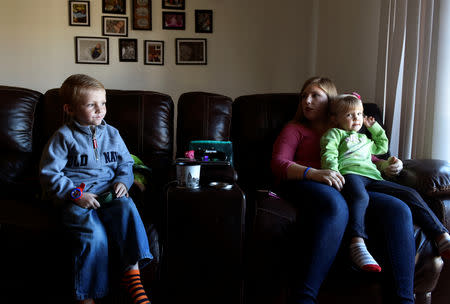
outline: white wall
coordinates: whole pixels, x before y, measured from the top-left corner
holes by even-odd
[[[374,96],[375,82],[379,0],[282,0],[186,0],[186,31],[161,30],[161,0],[152,0],[153,31],[134,31],[130,29],[128,38],[138,38],[138,62],[118,62],[118,37],[110,37],[110,65],[75,64],[74,36],[101,36],[101,0],[91,0],[91,27],[68,26],[68,0],[20,0],[8,1],[0,0],[0,85],[9,85],[25,87],[44,92],[50,88],[59,87],[65,78],[74,73],[85,73],[97,78],[104,83],[107,88],[152,90],[168,94],[176,101],[182,92],[201,90],[223,94],[234,98],[241,95],[256,93],[297,91],[306,78],[318,74],[329,76],[335,80],[340,88],[359,90],[363,96]],[[175,40],[179,37],[208,38],[208,66],[175,65]],[[143,40],[165,40],[165,66],[143,65]],[[196,34],[194,27],[194,9],[212,9],[214,13],[214,32],[210,34]],[[130,22],[131,0],[127,0],[127,14]],[[349,22],[354,17],[357,22]]]

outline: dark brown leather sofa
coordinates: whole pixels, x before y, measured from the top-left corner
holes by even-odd
[[[285,303],[289,290],[289,276],[294,257],[288,256],[293,242],[293,237],[297,216],[297,211],[290,202],[269,196],[264,190],[272,190],[272,176],[270,170],[272,146],[282,127],[291,119],[296,111],[299,99],[299,94],[262,94],[238,97],[233,103],[232,114],[232,140],[234,148],[235,169],[238,175],[238,183],[247,195],[247,217],[246,286],[247,303]],[[448,161],[425,160],[405,160],[403,173],[397,178],[397,182],[412,186],[420,192],[441,220],[449,227],[449,207],[450,165]],[[373,276],[357,273],[345,264],[345,258],[338,258],[319,294],[319,303],[381,303],[384,288],[382,276]],[[431,294],[437,284],[443,263],[441,258],[436,255],[436,249],[424,235],[419,228],[415,227],[416,250],[415,289],[416,303],[431,303]],[[380,112],[375,104],[365,104],[365,113],[380,118]],[[439,297],[447,300],[442,303],[448,303],[448,294],[442,288]],[[442,287],[448,284],[448,280],[438,283]]]
[[[230,263],[204,270],[213,276],[215,270],[231,269],[236,275],[226,278],[227,283],[232,282],[233,303],[284,303],[289,290],[288,283],[290,261],[286,255],[291,236],[290,232],[296,221],[296,210],[289,202],[268,197],[266,193],[257,191],[271,188],[270,160],[272,145],[283,125],[293,117],[298,101],[298,94],[264,94],[238,97],[234,102],[228,97],[210,93],[194,92],[183,94],[178,103],[177,134],[177,156],[182,156],[188,142],[193,139],[233,140],[235,170],[211,166],[202,171],[201,182],[220,179],[232,183],[238,178],[233,196],[209,189],[201,194],[204,208],[190,221],[201,235],[185,245],[207,246],[212,232],[219,231],[225,240],[229,240],[230,231],[238,237],[232,239],[230,251],[233,255]],[[64,247],[54,209],[48,202],[40,200],[40,189],[37,178],[37,167],[43,145],[54,130],[63,122],[64,118],[55,89],[42,93],[23,88],[0,86],[0,303],[9,303],[14,296],[14,303],[29,302],[30,297],[49,303],[70,303],[67,276],[67,263],[63,254]],[[155,230],[161,236],[163,267],[166,236],[165,184],[174,179],[172,163],[174,151],[174,106],[170,96],[154,92],[107,90],[108,110],[106,120],[119,129],[131,153],[137,155],[153,170],[149,192],[142,193],[132,188],[133,195],[149,232],[149,239],[156,239]],[[405,160],[403,173],[398,181],[413,186],[421,192],[436,213],[448,227],[450,223],[449,162]],[[449,298],[448,283],[450,279],[450,270],[445,268],[438,279],[443,264],[430,242],[416,229],[417,249],[415,287],[417,303],[447,303]],[[320,303],[381,303],[382,286],[380,278],[362,276],[341,264],[337,272],[331,273],[320,294]],[[166,303],[171,277],[165,274],[166,269],[155,264],[144,271],[144,285],[154,296],[154,304]],[[216,195],[238,202],[239,208],[209,209]],[[193,248],[189,247],[190,271],[198,265],[208,267]],[[127,298],[115,289],[111,296],[100,303],[126,303]],[[182,200],[184,193],[174,193]],[[194,198],[185,205],[196,203]],[[241,218],[243,209],[245,213],[245,220]]]
[[[57,89],[51,89],[44,94],[24,88],[0,86],[0,249],[0,303],[27,303],[31,300],[49,303],[71,303],[69,275],[70,270],[65,249],[65,240],[59,225],[57,213],[51,203],[40,199],[41,191],[38,180],[38,165],[42,149],[53,132],[62,124],[65,119]],[[158,230],[163,226],[162,217],[158,215],[163,208],[162,201],[162,188],[168,181],[168,167],[172,164],[174,141],[174,105],[170,96],[156,92],[107,90],[108,110],[105,120],[118,128],[131,153],[139,157],[152,171],[149,184],[144,192],[133,186],[130,190],[146,226],[156,260],[142,272],[144,283],[157,302],[159,286],[158,285],[160,249],[158,245]],[[117,288],[102,303],[125,303],[129,300],[121,288]]]

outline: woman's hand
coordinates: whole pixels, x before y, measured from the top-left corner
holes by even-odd
[[[395,156],[392,156],[387,159],[389,160],[381,160],[377,162],[377,166],[381,172],[383,172],[386,176],[391,177],[393,177],[397,175],[402,171],[403,167],[403,162]]]
[[[98,196],[95,194],[87,192],[83,192],[83,193],[82,197],[75,201],[74,202],[74,203],[83,208],[88,209],[93,208],[91,209],[96,209],[100,207],[100,204],[96,199]]]
[[[338,172],[333,170],[327,169],[316,169],[312,168],[307,172],[306,177],[307,179],[312,180],[326,184],[335,188],[339,191],[341,191],[345,182],[345,178]]]
[[[127,188],[124,183],[119,182],[114,184],[114,192],[116,196],[116,198],[119,198],[124,196],[127,197],[129,196]]]

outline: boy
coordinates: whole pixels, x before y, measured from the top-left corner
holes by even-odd
[[[357,93],[339,95],[330,102],[330,108],[331,119],[338,126],[327,131],[321,138],[321,150],[322,155],[321,164],[323,169],[331,169],[339,172],[345,177],[345,183],[342,193],[348,204],[349,214],[348,230],[351,238],[350,251],[350,256],[354,264],[361,269],[367,271],[378,272],[382,269],[367,250],[364,239],[368,238],[365,232],[364,218],[369,201],[368,191],[382,192],[398,198],[405,202],[410,207],[414,219],[423,229],[427,236],[435,240],[440,254],[445,258],[450,258],[450,236],[445,228],[421,197],[414,189],[384,180],[371,159],[372,155],[386,153],[388,149],[388,140],[382,127],[377,123],[373,117],[364,117],[362,101]],[[358,133],[363,123],[372,135],[372,141],[363,134]]]
[[[72,250],[75,298],[81,303],[94,303],[93,299],[107,296],[109,283],[108,243],[113,242],[119,249],[120,264],[115,267],[124,272],[123,282],[131,294],[135,303],[150,303],[141,284],[139,268],[149,263],[152,258],[144,226],[134,203],[128,195],[128,191],[134,180],[132,170],[133,160],[117,130],[106,123],[103,119],[106,113],[106,92],[104,87],[98,80],[86,75],[78,74],[67,77],[60,89],[60,96],[64,103],[63,108],[71,120],[54,133],[44,149],[40,165],[40,177],[45,196],[54,200],[61,207],[64,227],[68,230],[74,244]],[[108,203],[102,202],[100,194],[112,193],[114,199]]]

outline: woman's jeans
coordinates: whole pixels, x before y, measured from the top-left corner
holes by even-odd
[[[296,272],[296,280],[293,292],[294,303],[300,303],[307,304],[316,302],[320,287],[328,272],[336,256],[345,232],[349,216],[347,204],[341,194],[333,187],[318,182],[301,180],[299,181],[287,181],[281,184],[281,195],[295,204],[299,209],[298,224],[302,232],[298,241],[301,245],[301,256],[298,257],[300,264]],[[392,287],[386,299],[387,303],[414,303],[413,292],[415,245],[413,234],[413,224],[410,210],[403,202],[389,195],[369,191],[370,202],[367,212],[367,230],[371,241],[378,249],[373,253],[382,265],[386,281],[385,287]]]
[[[349,234],[353,237],[357,237],[368,238],[365,229],[365,218],[366,210],[369,204],[369,196],[367,191],[373,191],[388,194],[401,200],[407,204],[411,210],[414,222],[423,229],[424,233],[431,239],[435,239],[439,235],[447,231],[446,229],[419,194],[412,188],[388,181],[371,179],[360,175],[352,174],[344,175],[345,183],[342,193],[349,207],[349,222],[348,226]]]
[[[85,209],[71,202],[67,202],[63,209],[63,223],[70,233],[74,266],[74,284],[75,296],[77,300],[92,298],[101,298],[107,295],[109,283],[109,245],[114,244],[114,248],[118,248],[121,265],[114,265],[116,269],[123,271],[129,266],[139,262],[139,266],[143,267],[153,258],[150,252],[146,232],[141,219],[134,203],[131,198],[124,197],[105,203],[98,209]]]

